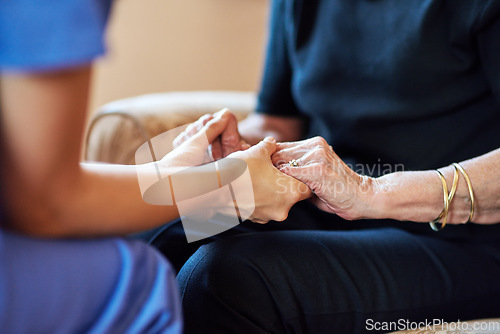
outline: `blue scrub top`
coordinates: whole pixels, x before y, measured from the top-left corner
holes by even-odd
[[[103,39],[104,31],[111,7],[111,0],[54,0],[49,2],[32,0],[1,0],[0,5],[0,66],[2,70],[30,71],[51,70],[91,63],[94,58],[103,54],[105,50]]]
[[[0,333],[32,333],[36,332],[53,333],[180,333],[182,329],[182,316],[174,273],[168,262],[157,252],[143,243],[115,238],[78,240],[53,240],[30,238],[5,232],[0,227]],[[22,73],[59,70],[88,64],[105,52],[104,32],[111,5],[111,0],[0,0],[0,71]],[[0,201],[0,220],[2,217],[2,210]]]

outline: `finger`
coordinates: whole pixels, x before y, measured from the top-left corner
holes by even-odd
[[[303,141],[287,142],[281,142],[277,143],[277,150],[279,150],[291,148],[298,146],[303,144],[306,140],[301,140]]]
[[[308,161],[302,157],[303,158],[292,159],[282,162],[281,164],[276,166],[279,169],[285,167],[286,167],[297,172],[303,172],[305,167],[309,165]]]
[[[277,151],[273,154],[272,158],[273,164],[277,167],[284,165],[288,165],[290,161],[295,160],[296,162],[300,162],[300,166],[305,166],[311,161],[313,161],[310,156],[314,154],[315,150],[307,147],[302,148],[298,147],[297,148],[285,149],[286,150]]]
[[[202,125],[200,128],[201,130],[201,127],[205,125],[211,120],[214,118],[214,115],[208,114],[206,114],[199,119],[201,120],[199,120]]]
[[[230,115],[229,111],[225,110],[227,111],[217,113],[216,117],[207,122],[203,128],[198,132],[197,136],[206,136],[208,143],[212,143],[216,138],[220,136],[226,127],[229,120]]]
[[[176,148],[189,139],[194,135],[200,131],[207,122],[211,120],[214,116],[210,114],[205,114],[196,121],[195,122],[190,124],[174,139],[173,143],[173,147]]]
[[[214,118],[214,116],[210,114],[205,114],[196,121],[188,126],[184,132],[190,137],[194,135],[200,131],[208,122]]]
[[[254,223],[262,224],[266,224],[270,221],[267,220],[263,220],[258,218],[252,217],[247,218]]]
[[[230,109],[226,107],[222,108],[222,109],[218,111],[213,114],[215,118],[216,117],[217,117],[225,113],[230,112]]]
[[[315,147],[329,147],[329,150],[333,151],[333,147],[329,146],[325,139],[321,137],[315,137],[304,140],[295,142],[287,142],[277,143],[277,152],[284,151],[306,151],[310,150]]]
[[[277,167],[288,164],[291,160],[294,160],[299,161],[302,156],[304,155],[302,151],[285,150],[283,151],[277,151],[271,156],[273,164]]]
[[[211,149],[212,157],[214,160],[218,160],[223,158],[222,148],[221,141],[220,137],[217,137],[211,144]]]
[[[174,139],[173,143],[173,147],[176,148],[180,146],[181,144],[187,140],[187,135],[186,137],[185,133],[181,133]]]
[[[311,139],[302,141],[289,143],[277,143],[277,147],[276,151],[273,155],[272,160],[274,165],[277,166],[287,163],[293,159],[297,160],[302,157],[304,157],[310,153],[315,146]]]
[[[266,150],[265,151],[266,155],[270,157],[276,150],[276,142],[274,138],[272,137],[266,137],[265,139],[260,142],[249,149],[249,150],[254,149]]]
[[[234,152],[240,150],[240,136],[238,130],[238,122],[236,118],[233,114],[229,113],[229,118],[226,127],[221,135],[221,140],[223,158]]]
[[[244,141],[241,141],[240,148],[240,150],[246,150],[250,148],[252,146]]]
[[[182,145],[193,145],[202,151],[204,151],[208,149],[210,145],[223,131],[225,127],[228,120],[228,116],[223,113],[212,119],[205,124],[200,131],[188,139],[183,142]]]

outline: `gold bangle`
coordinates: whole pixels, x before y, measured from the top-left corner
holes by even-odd
[[[447,220],[448,213],[449,207],[449,200],[448,191],[447,187],[446,180],[442,174],[439,170],[436,170],[441,179],[441,180],[443,187],[444,208],[437,218],[429,223],[430,227],[435,231],[438,231],[444,228],[446,224]],[[441,226],[438,228],[435,224],[441,221],[442,218]]]
[[[454,175],[452,184],[452,188],[448,195],[448,205],[450,205],[453,199],[457,189],[459,179],[458,170],[458,169],[455,165],[454,168]],[[444,209],[443,209],[439,216],[433,221],[436,221],[437,222],[443,218],[445,212]]]
[[[465,179],[466,180],[469,192],[471,204],[471,207],[469,217],[465,224],[471,222],[473,218],[475,210],[475,204],[472,186],[470,179],[464,168],[458,163],[453,163],[454,166],[461,172]]]
[[[449,194],[448,199],[449,204],[451,204],[457,189],[459,178],[459,170],[457,166],[453,165],[454,169],[454,176],[452,186],[452,188]]]

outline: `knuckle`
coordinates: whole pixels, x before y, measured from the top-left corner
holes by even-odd
[[[181,143],[181,141],[180,137],[178,137],[174,139],[173,144],[172,144],[174,148],[178,147]]]
[[[187,135],[192,135],[197,132],[197,125],[194,123],[191,124],[185,129],[184,134]]]
[[[237,119],[235,115],[228,109],[226,109],[226,113],[227,113],[229,118],[233,121],[237,121]]]
[[[201,125],[205,125],[209,120],[213,118],[214,117],[210,114],[204,114],[204,115],[200,117],[199,122],[203,124]]]
[[[186,133],[184,132],[182,133],[174,139],[174,140],[173,144],[175,145],[179,145],[183,143],[183,142],[187,140],[188,137]]]
[[[300,191],[296,190],[298,191],[293,191],[290,195],[290,203],[291,203],[290,207],[295,203],[301,199],[301,195]]]
[[[319,145],[325,145],[327,144],[325,139],[324,138],[320,136],[315,136],[317,137],[313,137],[314,144],[315,143]]]
[[[278,221],[285,221],[283,220],[287,219],[288,215],[288,210],[286,211],[277,213],[273,218],[273,220]]]
[[[323,192],[323,184],[320,182],[314,182],[312,183],[311,184],[311,189],[313,189],[316,194],[322,194]]]
[[[204,126],[207,130],[210,129],[212,130],[217,128],[221,125],[216,122],[211,122],[209,123],[208,123]]]
[[[267,155],[267,150],[264,146],[260,146],[256,148],[258,154],[261,155]]]
[[[277,162],[281,162],[283,159],[282,155],[278,152],[279,153],[274,153],[271,157],[273,162],[275,161]]]

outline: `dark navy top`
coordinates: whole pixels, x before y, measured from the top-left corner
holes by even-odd
[[[383,167],[389,164],[400,170],[437,168],[485,153],[500,147],[500,1],[496,0],[404,0],[272,0],[271,29],[264,75],[257,108],[258,112],[279,116],[302,117],[308,124],[306,137],[321,135],[332,145],[341,158],[354,165],[359,173],[377,174],[393,171]]]

